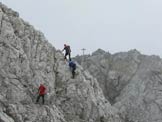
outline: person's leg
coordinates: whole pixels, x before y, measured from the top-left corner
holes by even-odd
[[[44,95],[42,95],[42,104],[44,104]]]
[[[38,95],[36,102],[37,104],[40,98],[40,95]]]
[[[65,53],[64,59],[66,60],[66,55]]]
[[[66,60],[68,59],[66,58],[68,54],[66,51],[64,58]]]
[[[75,70],[76,69],[72,68],[72,78],[76,77],[75,76]]]
[[[71,53],[67,54],[69,55],[69,61],[71,61]]]

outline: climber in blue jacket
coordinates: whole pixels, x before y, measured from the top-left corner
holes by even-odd
[[[69,62],[69,66],[72,72],[72,78],[76,77],[75,76],[76,64],[74,61],[70,60]]]

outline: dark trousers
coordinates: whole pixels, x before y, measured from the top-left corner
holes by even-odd
[[[68,59],[66,58],[68,54],[69,57],[69,61],[71,61],[71,54],[68,52],[66,52],[64,58],[64,59]]]
[[[72,78],[76,77],[75,76],[75,69],[77,68],[72,68]]]
[[[42,104],[44,104],[44,95],[38,95],[36,102],[37,104],[41,96],[42,98]]]

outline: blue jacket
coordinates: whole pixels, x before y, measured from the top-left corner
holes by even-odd
[[[76,69],[76,65],[75,62],[71,61],[69,61],[69,67],[75,69]]]

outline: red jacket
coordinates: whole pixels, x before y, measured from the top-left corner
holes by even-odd
[[[39,90],[39,95],[42,95],[46,94],[46,87],[44,85],[40,85]]]

